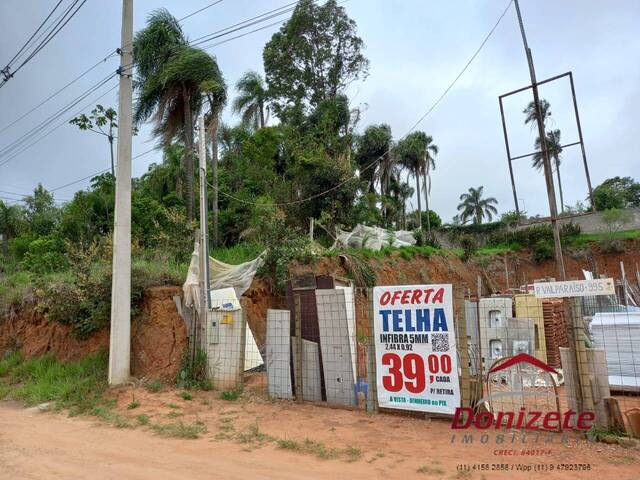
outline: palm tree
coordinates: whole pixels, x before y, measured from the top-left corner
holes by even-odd
[[[427,229],[430,233],[431,226],[430,224],[429,205],[429,198],[431,187],[430,171],[431,169],[435,170],[435,157],[438,153],[439,149],[437,145],[433,144],[433,139],[431,135],[426,135],[425,140],[425,149],[424,153],[425,157],[425,171],[423,175],[423,186],[425,198],[425,205],[427,213]]]
[[[375,186],[379,182],[381,195],[386,195],[392,178],[397,169],[397,163],[390,151],[393,144],[391,128],[388,124],[381,124],[377,125],[370,125],[365,130],[356,140],[356,150],[355,159],[360,171],[360,178],[368,182],[369,192],[375,192]]]
[[[192,223],[194,210],[194,172],[193,149],[194,121],[199,114],[203,105],[203,89],[212,86],[206,82],[216,82],[221,76],[215,59],[202,50],[189,46],[177,20],[165,10],[155,10],[148,18],[147,27],[136,34],[133,51],[134,61],[138,67],[136,86],[139,91],[134,116],[135,123],[146,121],[153,116],[155,124],[153,133],[164,146],[179,138],[183,141],[185,149],[184,159],[186,174],[187,211],[187,222]]]
[[[395,153],[401,165],[408,170],[410,175],[413,176],[416,182],[416,188],[418,207],[418,212],[421,212],[421,203],[420,182],[423,178],[426,172],[426,152],[428,144],[427,142],[428,136],[425,132],[417,131],[411,133],[398,143]],[[420,229],[422,229],[422,222],[421,215],[418,215],[418,224]]]
[[[536,124],[538,116],[538,112],[535,106],[534,101],[531,101],[523,111],[523,114],[525,114],[525,124],[531,124],[531,127],[534,128]],[[543,126],[546,126],[547,119],[551,116],[550,103],[544,99],[539,100],[540,109],[542,114]]]
[[[267,100],[267,90],[263,78],[256,71],[247,71],[236,84],[236,88],[239,93],[233,103],[233,112],[241,114],[242,122],[243,123],[256,129],[265,127],[266,123],[266,117],[268,113]]]
[[[495,206],[498,202],[493,196],[485,199],[482,198],[484,186],[480,186],[477,188],[469,188],[468,193],[463,193],[460,197],[461,203],[457,206],[457,210],[461,212],[459,217],[463,224],[470,218],[473,218],[473,224],[481,224],[485,216],[490,222],[492,219],[494,214],[497,214],[497,210]]]
[[[390,187],[390,191],[392,195],[401,206],[401,221],[402,229],[406,230],[407,226],[406,209],[406,202],[411,198],[415,191],[408,183],[400,181],[399,178],[395,178]]]
[[[562,189],[560,171],[560,165],[561,161],[560,156],[563,150],[561,144],[561,133],[559,129],[549,131],[547,134],[546,143],[547,151],[549,158],[554,160],[559,189],[561,211],[564,212],[563,190]],[[543,156],[541,151],[543,147],[539,137],[535,141],[535,145],[536,153],[533,155],[532,166],[539,171],[543,168]]]

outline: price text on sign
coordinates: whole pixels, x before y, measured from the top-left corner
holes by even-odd
[[[608,278],[606,279],[582,280],[551,282],[546,282],[534,283],[534,293],[536,297],[541,298],[576,297],[604,295],[615,295],[615,291],[613,279]]]
[[[460,398],[451,284],[437,285],[391,286],[374,288],[374,329],[376,353],[378,402],[380,407],[427,412],[453,414],[460,403]]]

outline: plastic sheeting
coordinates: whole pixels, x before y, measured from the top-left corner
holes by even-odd
[[[264,260],[264,252],[254,260],[237,265],[227,264],[209,256],[210,276],[210,290],[216,290],[226,288],[233,288],[237,298],[240,298],[250,286],[257,270],[262,264]],[[192,307],[200,304],[199,277],[199,243],[196,242],[188,271],[186,280],[183,286],[184,300],[184,304],[188,307]]]
[[[371,227],[359,224],[351,231],[345,231],[338,229],[338,235],[334,247],[338,246],[356,248],[366,248],[374,250],[379,250],[387,246],[398,247],[416,245],[416,240],[412,232],[403,230],[395,231],[387,230],[380,227]]]

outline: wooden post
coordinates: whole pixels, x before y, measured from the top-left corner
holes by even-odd
[[[297,402],[303,402],[303,359],[302,361],[303,352],[302,343],[303,345],[302,332],[301,303],[300,294],[294,291],[295,317],[295,349],[296,349],[294,374],[295,376],[295,396]]]

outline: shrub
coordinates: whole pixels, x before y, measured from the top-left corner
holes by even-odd
[[[56,236],[48,235],[39,238],[30,242],[26,252],[22,261],[23,267],[34,273],[43,274],[58,271],[65,269],[68,265],[66,258],[64,242]]]
[[[553,258],[554,254],[554,248],[553,244],[547,240],[541,239],[535,245],[533,249],[533,257],[535,262],[540,263],[547,260]]]
[[[604,253],[620,253],[624,251],[624,244],[617,236],[620,231],[633,220],[633,216],[629,211],[614,208],[603,211],[602,218],[607,227],[607,230],[599,242],[600,247]]]
[[[471,258],[478,248],[478,243],[473,236],[468,234],[464,234],[459,238],[460,245],[463,250],[462,260],[466,261]]]

